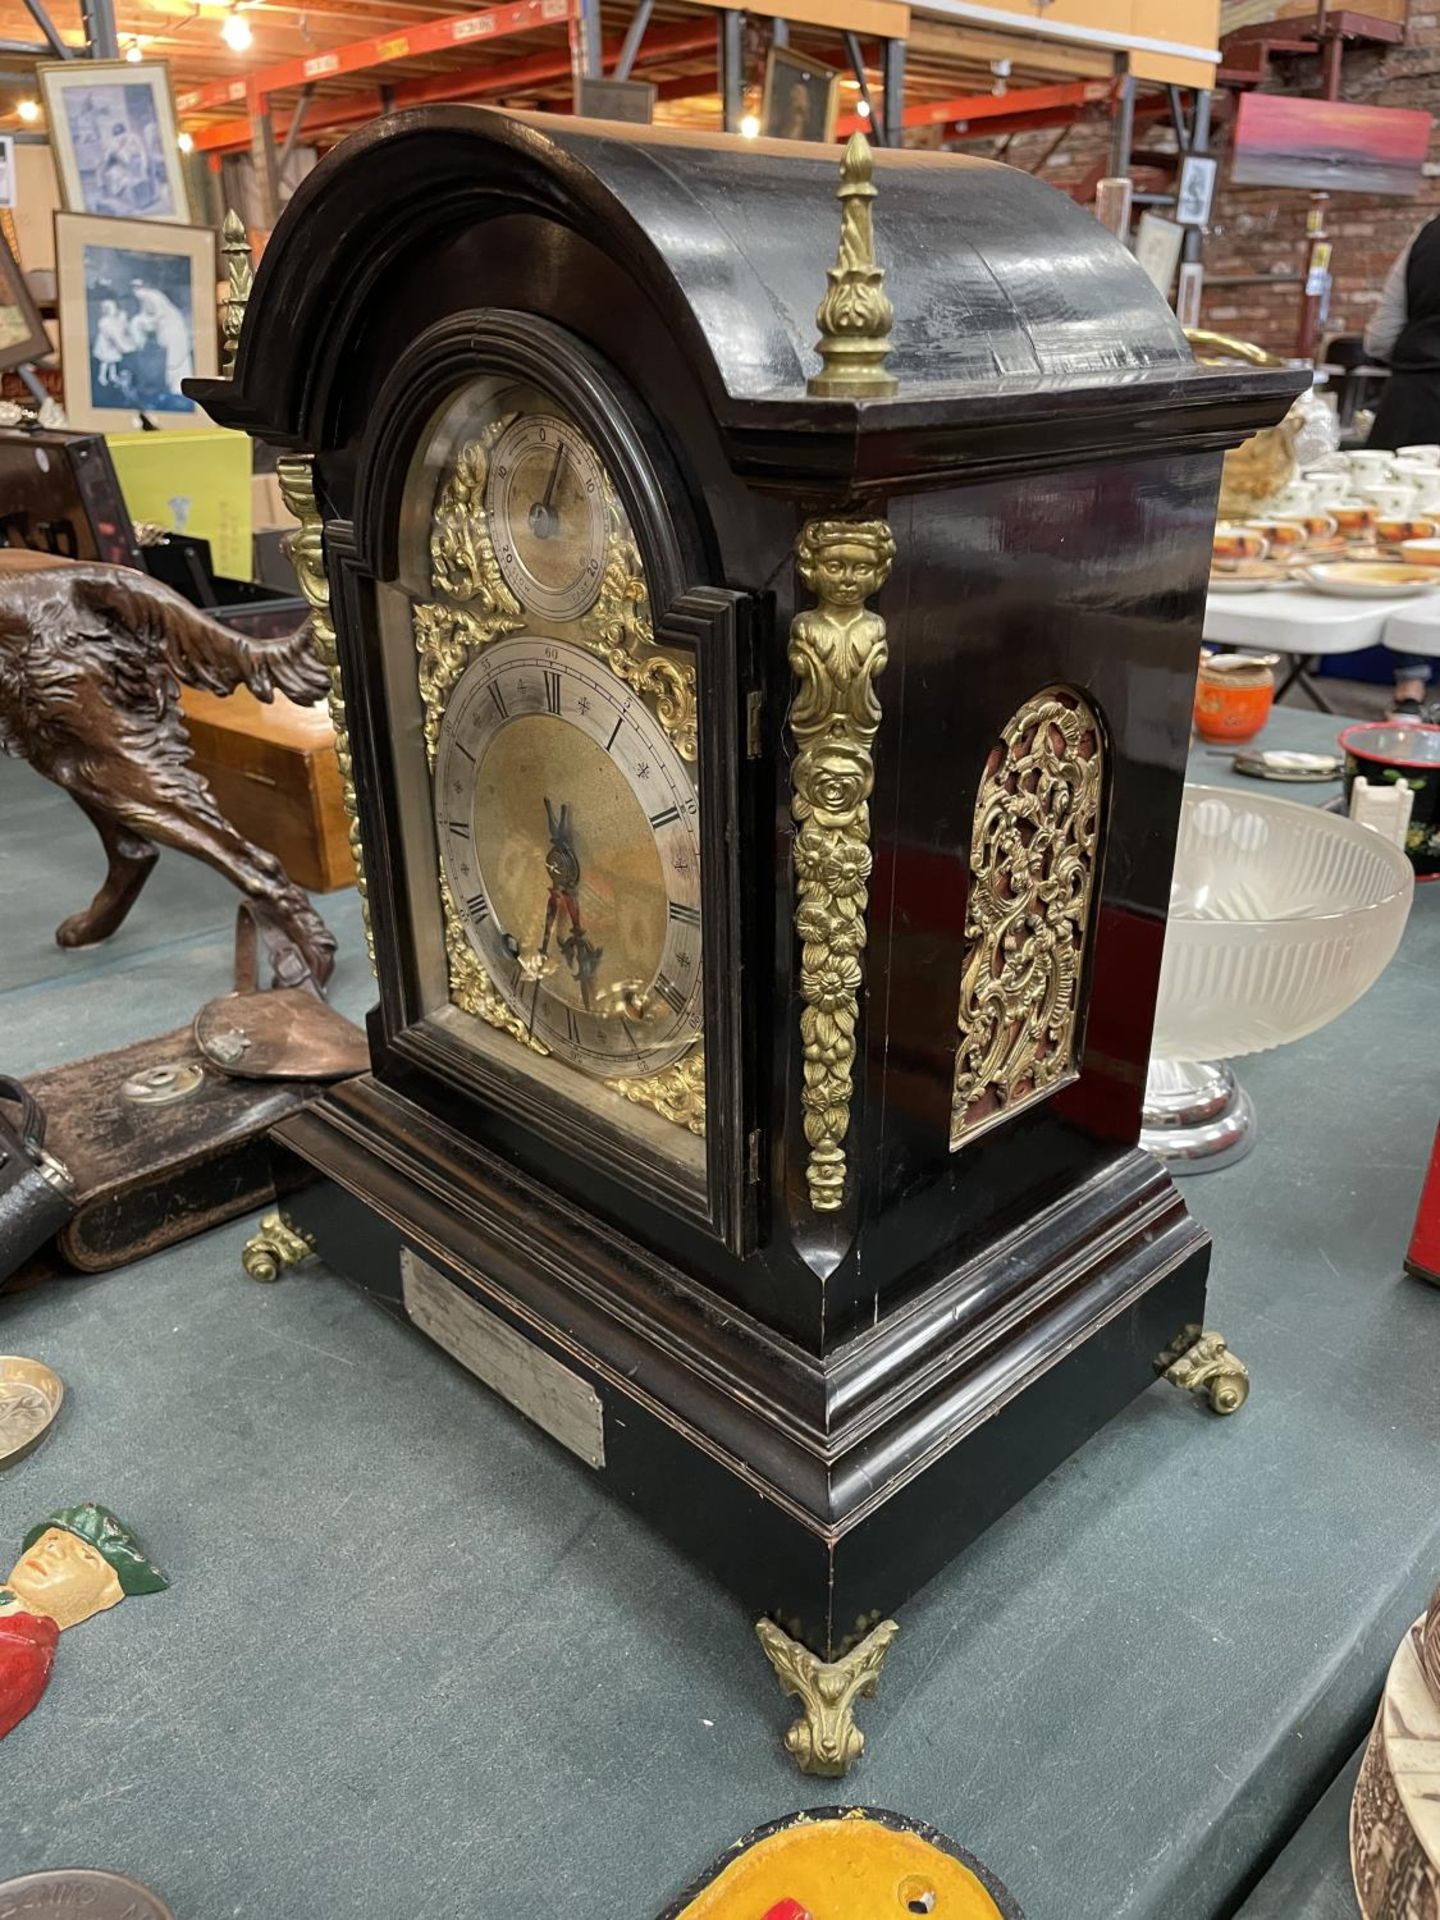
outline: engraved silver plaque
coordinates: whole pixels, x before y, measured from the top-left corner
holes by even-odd
[[[402,1295],[406,1311],[417,1326],[509,1404],[593,1468],[605,1465],[603,1404],[588,1382],[473,1300],[410,1248],[401,1250]]]

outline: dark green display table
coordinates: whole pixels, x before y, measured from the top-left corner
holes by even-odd
[[[424,1914],[432,1920],[649,1920],[733,1836],[798,1806],[835,1801],[836,1784],[803,1780],[778,1746],[789,1715],[742,1614],[623,1510],[596,1497],[586,1469],[493,1399],[439,1351],[315,1268],[265,1289],[241,1277],[239,1225],[112,1276],[0,1300],[0,1344],[58,1367],[71,1391],[56,1432],[0,1481],[0,1542],[58,1505],[98,1497],[135,1524],[175,1584],[65,1635],[49,1697],[0,1749],[0,1871],[103,1864],[153,1884],[183,1920]],[[1201,1920],[1235,1911],[1356,1748],[1397,1642],[1440,1576],[1440,1292],[1404,1278],[1400,1265],[1440,1105],[1434,986],[1440,970],[1440,888],[1421,888],[1400,955],[1366,1000],[1321,1034],[1242,1066],[1262,1127],[1251,1159],[1186,1189],[1216,1243],[1213,1318],[1253,1371],[1250,1405],[1226,1422],[1159,1383],[908,1606],[878,1699],[863,1712],[872,1750],[839,1792],[937,1823],[993,1865],[1034,1920]],[[0,1064],[19,1073],[172,1027],[228,982],[233,897],[204,870],[168,855],[121,936],[95,954],[60,955],[52,925],[94,888],[99,850],[71,804],[19,766],[0,764]],[[343,942],[334,998],[359,1015],[369,994],[353,896],[326,903]],[[1336,723],[1287,712],[1272,725],[1272,744],[1325,744]],[[1192,775],[1213,780],[1224,762],[1197,754]]]

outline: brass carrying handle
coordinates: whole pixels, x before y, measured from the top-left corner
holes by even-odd
[[[1284,358],[1252,343],[1207,329],[1187,327],[1184,331],[1186,339],[1195,351],[1197,359],[1240,359],[1259,367],[1281,367],[1287,364]]]

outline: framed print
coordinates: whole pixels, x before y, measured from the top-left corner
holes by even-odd
[[[192,217],[185,181],[168,66],[165,62],[75,61],[38,63],[62,204],[68,211],[188,224]]]
[[[1182,250],[1184,229],[1173,222],[1147,211],[1142,214],[1137,228],[1134,246],[1135,256],[1156,287],[1168,300]]]
[[[67,412],[72,426],[84,431],[126,431],[142,424],[140,416],[159,429],[209,427],[209,418],[181,389],[190,376],[214,377],[218,372],[215,230],[58,212],[55,220],[58,302]]]
[[[1183,226],[1208,226],[1219,164],[1213,157],[1190,153],[1184,158],[1178,182],[1175,219]]]
[[[15,205],[15,143],[12,135],[0,135],[0,209],[13,209]]]
[[[0,237],[0,370],[50,356],[52,348],[35,303],[14,253],[6,240]]]
[[[833,140],[837,116],[840,73],[824,63],[808,60],[788,48],[771,48],[767,61],[762,111],[762,131],[766,137],[827,142]]]

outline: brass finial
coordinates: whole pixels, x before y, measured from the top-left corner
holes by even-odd
[[[836,264],[828,270],[828,287],[816,314],[823,370],[806,382],[809,395],[822,398],[869,398],[890,396],[898,391],[898,380],[884,370],[895,311],[884,290],[884,273],[875,258],[871,203],[875,197],[872,151],[864,135],[857,131],[851,138],[843,156],[838,194],[842,208],[841,231]]]
[[[253,274],[248,237],[243,221],[233,208],[225,214],[222,227],[221,250],[225,258],[229,286],[223,314],[223,373],[226,378],[233,377],[240,336],[253,280]]]

